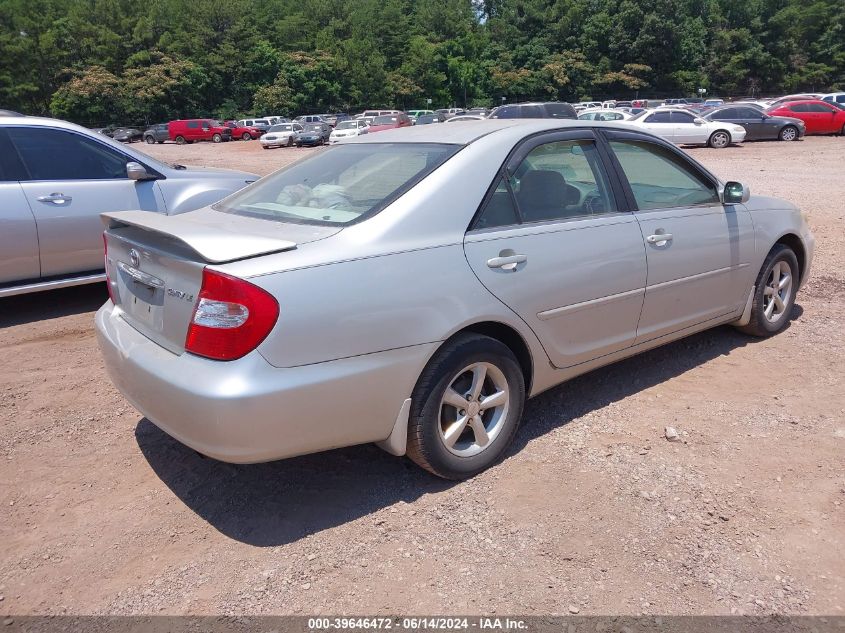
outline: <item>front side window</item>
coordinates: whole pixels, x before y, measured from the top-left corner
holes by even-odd
[[[671,123],[693,123],[695,118],[694,116],[688,113],[683,112],[673,111],[670,116]]]
[[[833,107],[819,103],[817,104],[809,104],[809,111],[813,112],[830,114],[831,112],[835,112]]]
[[[733,108],[727,108],[717,112],[713,114],[712,119],[714,120],[723,121],[735,119],[739,118],[737,115],[737,109]]]
[[[294,223],[332,225],[346,225],[378,212],[451,157],[461,148],[457,145],[426,143],[372,143],[356,145],[337,145],[313,155],[263,179],[215,205],[215,209],[233,214]]]
[[[670,123],[670,113],[667,111],[658,111],[650,115],[645,121],[647,123]]]
[[[630,184],[639,210],[646,210],[705,205],[720,204],[718,192],[714,184],[667,148],[645,141],[612,140],[610,144]]]
[[[7,127],[9,137],[29,174],[29,180],[78,180],[127,179],[126,167],[127,157],[102,144],[79,134],[63,130],[44,128]]]

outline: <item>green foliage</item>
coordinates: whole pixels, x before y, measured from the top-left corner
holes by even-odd
[[[67,118],[89,124],[143,123],[187,116],[233,117],[250,114],[289,114],[370,107],[416,107],[485,104],[528,99],[575,100],[586,98],[687,95],[705,87],[709,95],[845,89],[845,3],[841,0],[440,0],[148,0],[142,3],[111,0],[0,0],[0,107]]]

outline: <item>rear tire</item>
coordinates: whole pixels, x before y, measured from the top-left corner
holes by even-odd
[[[800,279],[800,270],[797,258],[793,250],[786,245],[776,244],[768,254],[757,277],[749,324],[738,329],[756,337],[769,337],[782,331],[789,323]]]
[[[180,135],[175,138],[175,142],[179,145],[183,145],[186,143],[186,139],[182,136]]]
[[[711,148],[722,149],[730,145],[731,139],[729,132],[718,130],[709,137],[708,144]]]
[[[520,365],[511,350],[498,340],[475,334],[463,334],[445,344],[428,363],[414,388],[408,427],[407,456],[421,467],[442,478],[456,480],[471,477],[490,467],[502,458],[516,433],[521,419],[525,396],[524,378]]]
[[[290,136],[288,138],[287,146],[289,147],[293,146],[294,143],[293,138],[294,137]]]
[[[144,139],[145,143],[149,144],[153,144],[156,142],[153,136],[145,136]]]
[[[222,135],[218,133],[215,133],[212,137],[212,141],[215,143],[219,143],[222,142]]]
[[[252,139],[252,137],[250,133],[246,132],[244,132],[241,137],[242,140],[244,141],[248,141]]]
[[[788,125],[781,129],[779,136],[779,141],[798,141],[798,129],[794,126]]]

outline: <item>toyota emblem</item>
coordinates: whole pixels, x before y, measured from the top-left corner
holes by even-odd
[[[140,267],[140,257],[138,252],[134,249],[130,249],[129,256],[132,266],[136,268]]]

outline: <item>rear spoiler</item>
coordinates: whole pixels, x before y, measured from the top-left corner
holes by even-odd
[[[298,244],[292,241],[267,235],[269,223],[240,216],[235,216],[206,209],[172,216],[150,211],[126,211],[102,213],[101,218],[107,229],[115,229],[128,226],[167,236],[185,244],[207,262],[217,264],[294,249]]]

